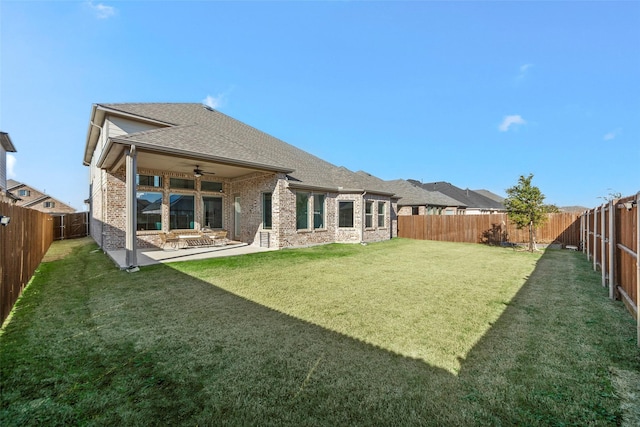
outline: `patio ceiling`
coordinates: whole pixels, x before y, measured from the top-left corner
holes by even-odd
[[[135,144],[137,149],[137,168],[188,174],[193,174],[196,166],[203,171],[221,178],[235,178],[255,172],[277,172],[279,168],[267,165],[253,164],[226,159],[201,156],[196,153],[186,151],[162,152],[153,147],[145,147],[145,144]],[[114,171],[124,166],[125,151],[130,146],[123,144],[111,142],[105,149],[98,163],[101,168]]]

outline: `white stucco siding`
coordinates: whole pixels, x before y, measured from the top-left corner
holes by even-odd
[[[108,116],[105,122],[106,133],[110,137],[115,137],[133,133],[155,129],[159,127],[159,126],[149,124],[118,117]]]

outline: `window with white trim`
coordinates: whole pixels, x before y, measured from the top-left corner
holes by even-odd
[[[373,202],[371,201],[366,201],[365,204],[365,228],[372,228],[373,226]]]
[[[384,228],[385,226],[386,207],[386,203],[384,202],[378,202],[378,227],[380,228]]]

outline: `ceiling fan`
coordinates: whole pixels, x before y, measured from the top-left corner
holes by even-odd
[[[199,168],[199,165],[196,165],[195,169],[193,170],[194,176],[195,177],[197,178],[202,176],[206,174],[211,175],[215,175],[215,173],[213,172],[206,172]]]

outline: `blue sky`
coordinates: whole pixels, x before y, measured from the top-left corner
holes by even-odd
[[[640,1],[477,2],[358,2],[14,1],[0,1],[0,130],[9,133],[18,151],[10,158],[10,178],[25,182],[81,210],[89,193],[88,168],[81,164],[92,103],[135,102],[204,102],[231,116],[335,164],[366,171],[384,179],[411,178],[425,181],[446,181],[463,188],[487,189],[504,196],[520,175],[534,174],[534,182],[553,204],[596,206],[610,193],[635,194],[640,188]]]

